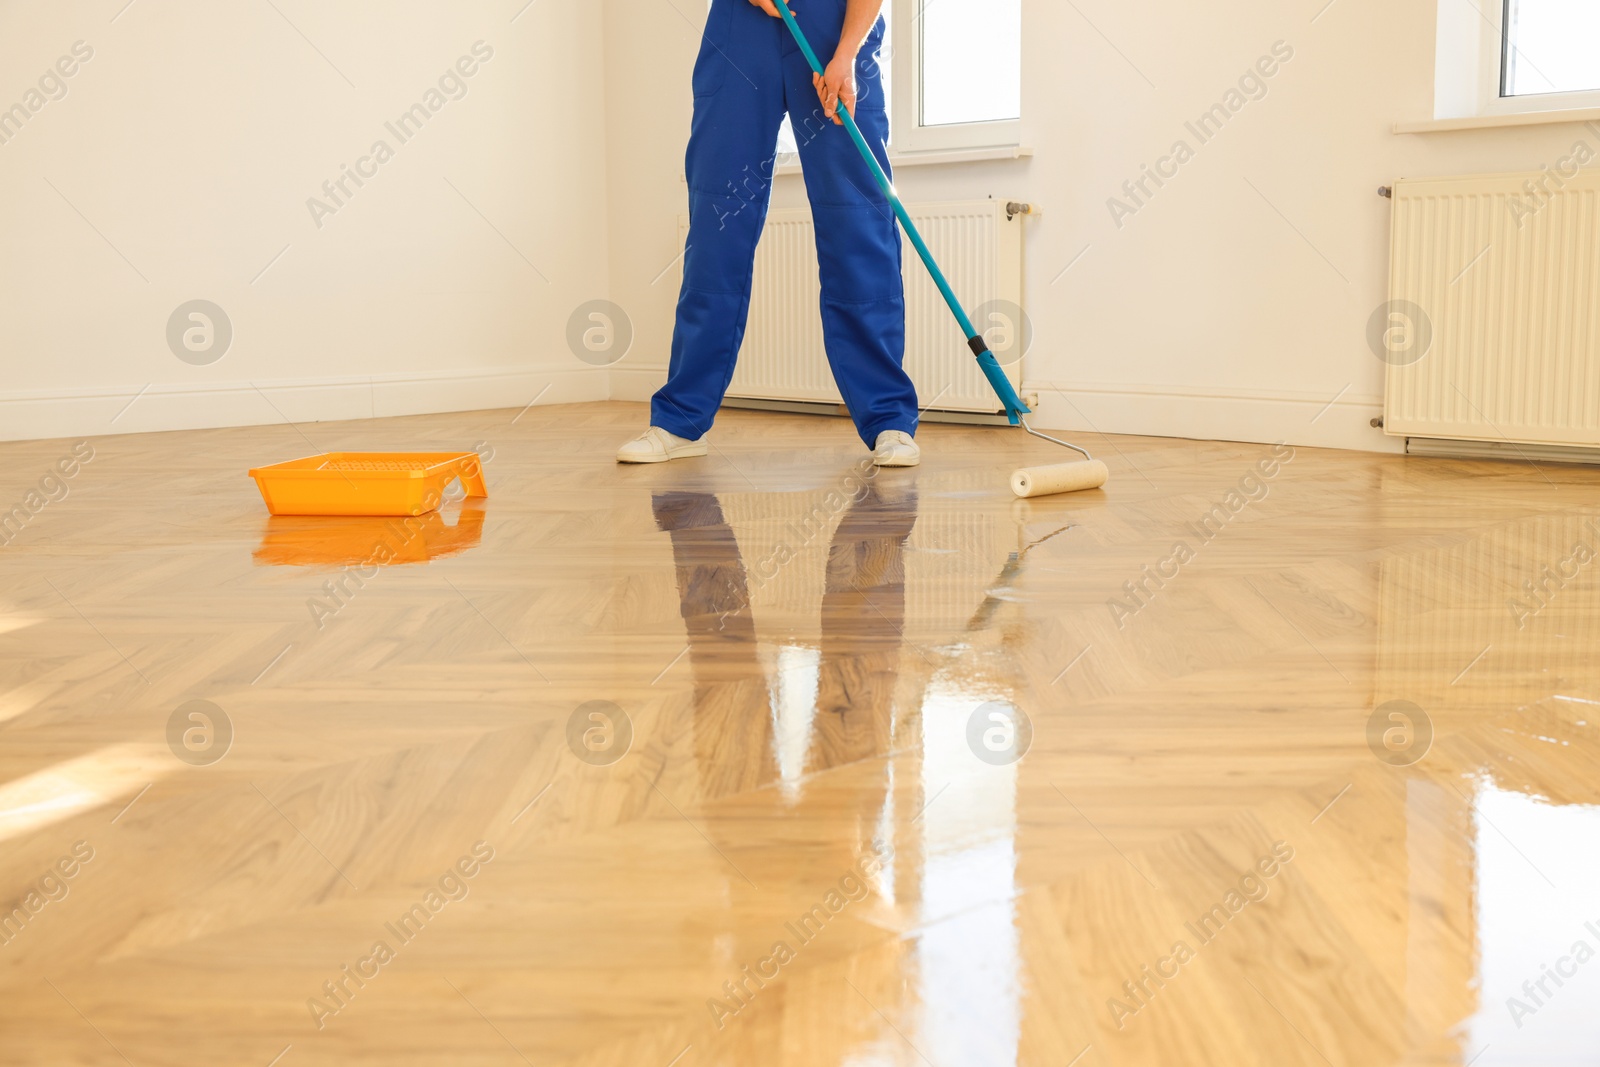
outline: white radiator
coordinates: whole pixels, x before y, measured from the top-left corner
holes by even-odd
[[[842,403],[825,356],[819,313],[820,287],[813,226],[809,209],[771,210],[757,253],[752,301],[746,335],[728,395],[735,398]],[[909,212],[964,307],[997,352],[1021,347],[1009,341],[1006,332],[1021,329],[1013,314],[980,320],[979,309],[995,300],[1023,309],[1023,215],[1008,220],[1003,199],[914,205]],[[907,306],[906,368],[917,387],[920,405],[935,410],[991,413],[1003,410],[971,354],[962,333],[909,241],[904,241],[903,256]],[[1005,364],[1013,385],[1021,391],[1022,358]],[[680,242],[687,238],[688,217],[679,216]]]
[[[1416,339],[1431,328],[1431,346],[1412,363],[1415,352],[1389,356],[1384,427],[1390,435],[1463,440],[1600,447],[1600,175],[1589,173],[1563,178],[1560,188],[1547,172],[1403,181],[1394,185],[1390,295],[1397,340]],[[1532,182],[1542,182],[1548,193],[1529,194]]]

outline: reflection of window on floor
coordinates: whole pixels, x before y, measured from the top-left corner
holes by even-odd
[[[1480,980],[1478,1015],[1471,1022],[1466,1058],[1490,1046],[1481,1063],[1589,1063],[1600,1045],[1600,957],[1600,907],[1593,890],[1600,882],[1600,808],[1578,805],[1559,806],[1483,782],[1474,804]]]
[[[786,799],[793,802],[798,796],[810,748],[819,687],[820,653],[818,649],[784,644],[777,649],[770,695],[773,720],[773,747],[780,785]]]
[[[920,1004],[924,1016],[920,1030],[945,1063],[1002,1064],[1018,1062],[1021,964],[1014,909],[1016,854],[1016,767],[979,763],[967,746],[966,723],[974,708],[989,699],[1006,701],[1005,694],[979,696],[937,679],[930,684],[922,705],[922,850],[921,919],[927,924],[916,941]]]

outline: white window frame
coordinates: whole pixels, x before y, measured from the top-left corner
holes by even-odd
[[[1557,112],[1600,107],[1600,90],[1510,96],[1501,96],[1509,42],[1504,24],[1510,0],[1439,0],[1435,119],[1489,117]]]
[[[893,58],[891,71],[892,83],[891,147],[897,153],[942,152],[954,150],[1011,147],[1021,145],[1022,119],[927,126],[922,125],[922,42],[918,14],[936,0],[894,0],[891,10]]]

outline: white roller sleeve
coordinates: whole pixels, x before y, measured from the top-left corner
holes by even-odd
[[[1047,466],[1019,469],[1011,475],[1011,488],[1017,497],[1026,498],[1103,487],[1110,474],[1105,463],[1099,460],[1088,460]]]

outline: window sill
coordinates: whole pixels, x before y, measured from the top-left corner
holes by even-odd
[[[1416,134],[1565,123],[1588,123],[1600,121],[1600,107],[1591,107],[1458,118],[1396,123],[1392,131],[1396,134]]]
[[[890,153],[890,166],[896,170],[910,166],[938,165],[1029,158],[1033,157],[1033,149],[1027,146],[1014,145],[1008,146],[967,149],[935,150],[914,152]],[[779,161],[774,172],[779,175],[798,174],[803,172],[797,157],[791,154],[783,154],[778,157]]]

